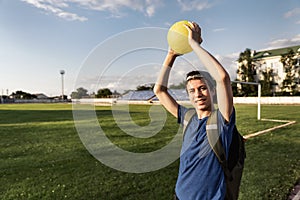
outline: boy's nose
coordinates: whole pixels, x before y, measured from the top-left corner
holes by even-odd
[[[202,93],[200,89],[196,89],[198,90],[195,90],[195,96],[197,97],[202,96]]]

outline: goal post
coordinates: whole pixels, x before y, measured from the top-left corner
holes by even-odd
[[[259,83],[253,82],[249,82],[235,81],[231,81],[232,83],[243,84],[253,85],[257,85],[258,89],[257,104],[257,119],[260,120],[261,120],[261,84]]]

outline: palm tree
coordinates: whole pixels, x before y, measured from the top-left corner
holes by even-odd
[[[248,49],[248,48],[243,52],[241,52],[239,56],[238,61],[241,65],[237,71],[238,77],[241,77],[237,80],[239,81],[246,82],[254,82],[255,80],[256,70],[255,72],[253,61],[251,54],[251,49]],[[250,85],[246,84],[248,85],[241,85],[241,90],[242,96],[250,96],[257,95],[257,93],[254,85]]]

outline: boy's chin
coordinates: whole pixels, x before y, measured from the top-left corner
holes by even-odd
[[[206,111],[211,110],[209,105],[203,104],[196,104],[194,105],[196,109],[202,111]]]

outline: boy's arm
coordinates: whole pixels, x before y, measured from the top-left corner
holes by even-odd
[[[173,50],[169,50],[167,55],[164,61],[163,66],[158,77],[158,79],[153,89],[160,102],[171,114],[177,118],[178,107],[178,103],[176,101],[168,92],[168,87],[167,89],[170,72],[175,60],[178,55]]]
[[[201,61],[204,65],[210,74],[216,81],[216,89],[217,93],[218,105],[220,111],[227,123],[233,110],[233,97],[231,83],[230,78],[228,74],[221,64],[212,55],[199,45],[199,36],[201,39],[201,30],[199,26],[195,23],[190,23],[191,27],[186,26],[189,32],[189,43],[192,48]]]

